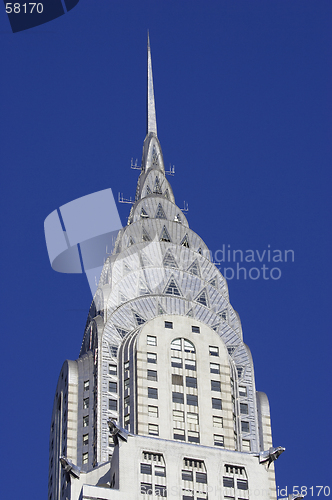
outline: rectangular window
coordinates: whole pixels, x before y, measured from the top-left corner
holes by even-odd
[[[147,335],[147,345],[156,346],[157,344],[157,337],[155,336]]]
[[[205,473],[200,472],[196,472],[196,482],[198,483],[207,484],[207,474]]]
[[[220,381],[212,380],[211,381],[211,391],[221,392],[221,388]]]
[[[130,379],[128,378],[124,380],[124,390],[125,390],[129,389],[130,383]]]
[[[86,464],[88,464],[88,452],[84,453],[83,453],[82,457],[82,461],[83,465]]]
[[[195,333],[200,333],[200,327],[196,326],[192,326],[192,332]]]
[[[248,490],[248,482],[247,480],[237,479],[237,488],[241,490]]]
[[[173,410],[173,420],[176,421],[184,422],[184,412],[180,410]]]
[[[154,470],[155,476],[162,477],[166,477],[166,470],[164,466],[159,466],[155,465]]]
[[[215,434],[214,437],[214,445],[217,446],[224,447],[224,436]]]
[[[213,416],[213,426],[216,427],[221,427],[222,429],[223,425],[223,418],[219,416]]]
[[[197,379],[196,377],[192,377],[186,376],[186,386],[188,387],[197,388]]]
[[[173,322],[167,321],[165,321],[164,324],[165,324],[165,328],[173,329]]]
[[[250,440],[244,439],[242,441],[242,450],[248,452],[252,451],[251,450],[251,444]]]
[[[141,463],[140,465],[141,469],[141,473],[143,474],[152,475],[152,465],[150,464]]]
[[[172,392],[172,399],[173,403],[179,403],[183,404],[184,402],[184,394],[182,393],[176,392]]]
[[[84,398],[83,401],[83,409],[88,409],[89,407],[89,398]]]
[[[187,423],[194,424],[198,425],[199,420],[198,419],[198,414],[196,413],[188,412],[187,415]]]
[[[149,387],[148,388],[148,398],[153,399],[158,399],[158,390],[157,388]]]
[[[130,396],[126,396],[124,399],[124,407],[127,408],[130,406]]]
[[[153,494],[152,485],[153,484],[149,483],[141,482],[141,494],[153,495],[151,494]]]
[[[220,365],[215,363],[210,363],[210,373],[219,374],[220,374]]]
[[[113,411],[117,411],[117,400],[111,399],[109,399],[109,410]]]
[[[148,408],[148,413],[149,415],[154,417],[158,417],[158,408],[157,406],[153,406],[149,405]]]
[[[129,369],[130,363],[128,359],[127,361],[124,362],[124,371],[130,370]]]
[[[184,441],[185,439],[185,431],[182,429],[174,429],[173,439],[180,440]]]
[[[130,424],[130,414],[128,414],[124,416],[124,425],[127,426]]]
[[[147,355],[147,362],[150,363],[157,363],[157,354],[155,353],[148,352]]]
[[[89,380],[85,381],[84,382],[83,387],[84,385],[84,391],[90,390],[89,389]]]
[[[85,434],[84,436],[83,434],[83,443],[84,447],[86,445],[88,445],[89,441],[89,434]]]
[[[239,386],[239,395],[242,397],[247,397],[247,387],[243,386]]]
[[[182,480],[187,481],[193,481],[193,472],[188,470],[182,470]]]
[[[218,398],[212,398],[212,407],[213,409],[222,410],[222,400]]]
[[[234,488],[234,479],[230,477],[225,477],[224,475],[223,480],[223,486],[229,488]]]
[[[182,375],[172,374],[172,385],[179,385],[183,386],[183,377]]]
[[[113,436],[109,436],[109,447],[114,448],[115,446],[113,438]]]
[[[209,346],[209,352],[211,356],[219,356],[219,348],[216,346]]]
[[[155,488],[155,495],[159,497],[167,497],[167,495],[166,486],[162,485],[157,485],[156,483]]]
[[[192,431],[188,430],[188,441],[190,442],[199,443],[199,433],[195,431]]]
[[[245,421],[241,421],[241,431],[245,433],[251,432],[250,431],[250,426],[249,422]]]
[[[181,339],[180,338],[178,339],[174,339],[171,343],[171,349],[174,350],[181,351],[182,349]]]
[[[196,362],[193,360],[185,359],[185,369],[189,370],[196,371]]]
[[[83,417],[83,427],[87,427],[89,424],[89,415],[87,415]]]
[[[244,403],[240,403],[240,413],[243,414],[248,414],[248,404]]]
[[[113,364],[109,364],[109,374],[111,375],[115,375],[116,377],[117,373],[117,365]]]
[[[157,424],[153,424],[149,423],[148,426],[148,434],[151,435],[159,435],[159,428]]]
[[[147,373],[147,380],[157,381],[157,371],[155,370],[149,370],[148,368]]]
[[[193,395],[187,394],[187,405],[194,406],[198,406],[198,397],[195,395]]]
[[[171,366],[174,367],[178,368],[182,368],[182,360],[183,359],[179,358],[172,356],[171,359]]]
[[[109,382],[109,392],[116,393],[117,393],[117,382]]]

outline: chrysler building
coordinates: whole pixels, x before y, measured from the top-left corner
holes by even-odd
[[[135,198],[125,227],[119,231],[112,254],[105,261],[98,287],[89,312],[79,356],[75,361],[66,360],[61,370],[55,394],[50,433],[49,477],[48,500],[148,500],[165,497],[177,500],[277,500],[273,461],[285,450],[272,444],[268,396],[256,390],[253,361],[248,346],[244,343],[240,319],[230,302],[226,280],[211,260],[209,249],[201,238],[191,229],[184,213],[176,204],[171,185],[166,178],[162,149],[158,141],[150,46],[148,41],[147,90],[147,128]]]

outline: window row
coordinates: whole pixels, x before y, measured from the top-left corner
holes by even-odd
[[[151,475],[152,475],[152,464],[142,463],[140,465],[140,470],[142,474]],[[165,466],[160,466],[154,465],[154,474],[155,476],[166,477],[166,470]]]
[[[228,477],[224,476],[223,479],[223,486],[229,488],[234,488],[235,486],[235,481],[233,477]],[[243,479],[237,479],[236,481],[237,487],[238,489],[243,490],[248,490],[248,481]]]
[[[187,481],[189,481],[193,482],[194,478],[194,471],[190,470],[182,470],[182,480]],[[207,484],[207,474],[203,472],[199,472],[197,471],[195,475],[196,482],[198,483]]]
[[[153,488],[152,483],[141,482],[141,494],[152,495],[153,495]],[[166,486],[162,485],[155,485],[154,488],[155,494],[156,496],[165,497],[167,496]]]

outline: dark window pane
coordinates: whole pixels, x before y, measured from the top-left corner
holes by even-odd
[[[213,409],[217,409],[221,410],[222,408],[222,400],[217,398],[212,398],[212,407]]]
[[[212,380],[211,381],[211,390],[214,391],[221,392],[221,388],[220,381]]]
[[[191,481],[193,481],[193,472],[191,471],[186,470],[182,470],[182,480]]]
[[[155,485],[155,492],[156,496],[164,497],[168,497],[167,496],[166,486],[160,485]]]
[[[173,392],[172,395],[172,401],[175,403],[179,403],[183,404],[184,402],[184,394],[182,393],[177,392]]]
[[[227,477],[223,477],[223,486],[226,487],[234,488],[234,479],[232,478]]]
[[[157,371],[153,370],[147,370],[147,379],[150,380],[157,381]]]
[[[109,410],[116,411],[117,411],[117,400],[110,399],[109,402]]]
[[[153,495],[152,484],[150,483],[145,483],[141,482],[141,494]]]
[[[239,479],[237,481],[237,485],[238,489],[243,490],[248,490],[248,484],[247,480],[243,480]]]
[[[165,321],[165,328],[173,329],[173,322],[167,321]]]
[[[158,389],[156,388],[148,387],[148,398],[154,399],[158,399]]]
[[[192,332],[195,333],[200,333],[200,327],[196,326],[192,326]]]
[[[193,360],[191,360],[185,359],[185,369],[189,370],[196,371],[196,362]]]
[[[198,406],[198,397],[195,395],[189,395],[188,393],[187,398],[187,405],[196,406]]]
[[[194,500],[194,496],[183,495],[182,498],[182,500]]]
[[[206,473],[196,472],[196,482],[206,484],[207,482],[207,475]]]
[[[243,414],[248,414],[248,404],[244,403],[240,403],[240,413]]]
[[[197,388],[197,378],[193,377],[191,377],[187,376],[186,379],[186,386],[188,387]]]
[[[172,384],[175,385],[181,385],[182,387],[183,383],[183,377],[182,375],[172,374]]]
[[[117,383],[115,382],[109,382],[109,392],[117,393]]]
[[[183,440],[185,440],[185,435],[184,430],[180,429],[174,429],[174,435],[173,433],[174,439],[181,440],[185,441]]]
[[[250,429],[249,422],[243,421],[241,421],[241,431],[244,432],[250,432]]]
[[[182,360],[181,358],[177,358],[172,356],[171,359],[171,366],[173,367],[182,368]]]
[[[142,474],[146,474],[151,475],[152,473],[152,466],[151,464],[147,464],[141,463],[141,472]]]

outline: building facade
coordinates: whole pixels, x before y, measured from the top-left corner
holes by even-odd
[[[48,500],[119,499],[128,500],[167,497],[176,500],[215,500],[276,499],[273,461],[281,451],[272,447],[269,405],[266,395],[256,391],[253,364],[249,348],[244,343],[239,316],[230,304],[226,280],[212,262],[208,248],[200,237],[191,229],[184,214],[176,205],[171,186],[166,177],[162,152],[157,133],[150,46],[148,42],[147,134],[144,142],[140,176],[137,185],[135,201],[129,214],[127,226],[119,232],[112,255],[107,258],[88,317],[79,358],[75,361],[66,361],[61,370],[55,396],[50,435],[49,489]]]

